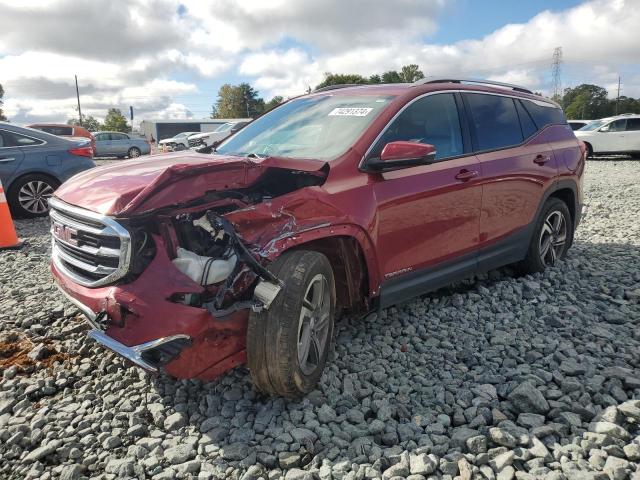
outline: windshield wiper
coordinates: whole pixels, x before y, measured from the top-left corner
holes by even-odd
[[[261,155],[253,152],[246,155],[244,155],[248,158],[253,158],[262,159],[267,158],[267,155]]]

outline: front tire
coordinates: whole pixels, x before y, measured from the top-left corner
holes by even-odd
[[[545,204],[537,221],[527,255],[521,265],[522,273],[529,274],[543,271],[548,267],[552,267],[557,261],[565,258],[567,252],[573,241],[574,230],[572,217],[566,204],[558,198],[550,198]]]
[[[136,158],[140,156],[141,155],[141,151],[139,148],[135,147],[131,147],[128,151],[128,154],[127,154],[129,158]]]
[[[49,210],[48,201],[60,184],[58,181],[51,177],[43,174],[30,174],[20,178],[15,181],[8,192],[7,199],[12,213],[14,217],[30,218],[46,216]]]
[[[257,390],[267,395],[278,395],[289,398],[297,398],[310,392],[315,388],[323,372],[332,341],[336,298],[333,270],[325,255],[312,251],[299,250],[284,254],[271,264],[270,270],[286,283],[268,310],[250,314],[247,335],[247,355],[252,381]]]

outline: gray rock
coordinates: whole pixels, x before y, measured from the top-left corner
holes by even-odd
[[[497,427],[494,427],[489,430],[490,437],[493,442],[499,445],[504,446],[508,448],[515,448],[518,442],[517,442],[516,438],[507,431]]]
[[[410,472],[413,475],[422,475],[426,476],[434,473],[438,466],[438,459],[432,454],[429,455],[425,454],[421,454],[415,455],[413,454],[409,456]]]
[[[169,448],[164,451],[164,458],[171,464],[175,465],[184,463],[191,459],[195,458],[197,452],[191,445],[185,444],[182,444]]]
[[[172,431],[176,430],[187,425],[187,419],[185,415],[181,412],[177,412],[168,416],[164,421],[164,426],[165,430]]]
[[[536,387],[529,382],[523,382],[514,389],[508,396],[517,410],[523,413],[531,412],[532,413],[544,414],[548,412],[550,408],[548,402]]]
[[[63,467],[60,476],[60,480],[77,480],[81,478],[85,469],[84,465],[75,464],[73,465],[67,465]]]

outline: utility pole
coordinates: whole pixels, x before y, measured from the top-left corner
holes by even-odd
[[[77,102],[79,115],[79,125],[82,126],[82,117],[80,101],[77,75],[75,75],[75,82],[77,98]]]
[[[553,97],[556,102],[561,103],[562,99],[561,73],[562,55],[562,47],[556,47],[553,54],[552,71],[552,79]]]
[[[617,116],[619,112],[619,108],[620,90],[621,82],[621,78],[619,75],[618,81],[617,94],[616,105],[616,109],[615,110]]]

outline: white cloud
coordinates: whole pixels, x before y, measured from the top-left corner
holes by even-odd
[[[79,75],[84,112],[100,117],[111,105],[124,109],[134,104],[139,119],[143,115],[174,115],[184,117],[209,110],[214,92],[197,90],[212,79],[225,80],[225,75],[233,75],[233,81],[248,81],[265,97],[298,95],[321,82],[324,72],[374,74],[416,62],[428,76],[455,77],[482,77],[521,84],[537,90],[549,92],[551,55],[555,47],[563,46],[563,86],[586,82],[602,85],[612,92],[617,86],[617,75],[623,71],[623,94],[640,96],[640,57],[636,37],[640,27],[638,0],[592,0],[562,11],[544,11],[524,23],[506,25],[481,38],[471,38],[448,44],[436,44],[428,41],[447,5],[458,0],[270,0],[217,0],[213,2],[191,0],[0,0],[0,82],[6,90],[4,110],[15,121],[64,120],[75,113],[74,73]]]

